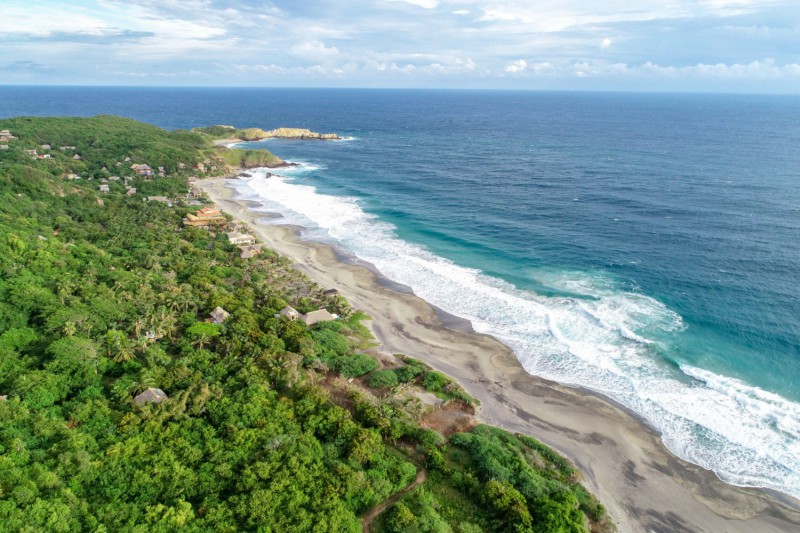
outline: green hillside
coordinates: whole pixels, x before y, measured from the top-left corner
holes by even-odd
[[[578,472],[565,460],[533,439],[482,426],[470,432],[471,424],[446,437],[424,427],[432,412],[407,393],[426,389],[446,401],[441,408],[469,415],[473,401],[453,381],[412,359],[398,359],[390,377],[381,376],[374,343],[359,314],[341,296],[328,294],[270,250],[246,260],[222,233],[182,225],[182,218],[199,208],[182,200],[189,185],[186,174],[176,170],[163,177],[133,180],[139,191],[133,194],[118,181],[108,181],[109,193],[98,190],[103,167],[124,157],[171,169],[210,157],[215,149],[194,133],[167,131],[116,117],[0,120],[16,137],[0,155],[0,396],[0,531],[361,531],[361,517],[417,479],[421,484],[393,504],[371,525],[374,531],[607,531],[612,527],[598,502],[580,485]],[[324,307],[341,318],[312,326],[274,316],[289,303],[302,312]],[[34,160],[23,150],[50,143],[53,159]],[[133,398],[157,388],[168,397],[160,403],[137,403]],[[147,189],[174,198],[172,205],[142,198]],[[209,320],[217,306],[229,313],[218,324]],[[80,161],[59,150],[60,144],[76,147]],[[69,179],[68,173],[81,173],[84,179]]]

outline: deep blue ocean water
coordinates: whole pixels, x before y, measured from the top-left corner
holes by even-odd
[[[662,432],[665,444],[679,456],[711,469],[727,482],[770,487],[800,497],[800,98],[780,96],[352,90],[42,88],[0,87],[0,116],[120,114],[170,129],[216,124],[269,128],[285,126],[337,132],[352,139],[334,142],[265,141],[257,144],[301,165],[276,178],[259,177],[238,183],[239,193],[307,228],[307,237],[329,242],[375,265],[382,272],[448,312],[470,319],[476,330],[493,334],[511,346],[530,373],[598,391],[629,407]]]

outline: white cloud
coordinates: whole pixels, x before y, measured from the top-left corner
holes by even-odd
[[[791,15],[797,14],[796,0],[611,0],[593,4],[580,0],[394,0],[337,3],[336,9],[322,9],[316,4],[278,0],[252,2],[245,0],[83,0],[75,2],[4,0],[0,9],[0,47],[5,63],[58,65],[58,69],[31,71],[43,83],[93,82],[114,83],[115,72],[153,73],[202,72],[192,83],[208,83],[229,73],[245,84],[297,79],[314,83],[314,78],[342,80],[352,86],[407,80],[407,85],[430,86],[487,85],[492,79],[498,87],[514,87],[532,79],[569,88],[590,86],[575,78],[613,81],[623,88],[629,80],[714,80],[718,87],[744,87],[734,80],[776,80],[772,86],[781,91],[800,89],[781,80],[797,79],[794,49],[800,30]]]
[[[390,1],[401,2],[410,4],[426,9],[433,9],[439,6],[439,0],[392,0]]]
[[[523,59],[519,59],[507,65],[504,70],[508,73],[515,74],[520,73],[526,70],[528,66],[527,62]]]

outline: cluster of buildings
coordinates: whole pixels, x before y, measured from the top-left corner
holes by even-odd
[[[0,131],[0,150],[8,150],[9,147],[7,143],[18,138],[12,134],[9,130],[5,129],[5,130]]]

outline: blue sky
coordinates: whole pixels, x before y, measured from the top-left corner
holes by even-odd
[[[229,86],[389,87],[756,92],[800,93],[800,0],[527,0],[386,0],[380,1],[316,0],[274,1],[242,0],[88,0],[36,1],[4,0],[0,6],[0,84],[44,84]]]

